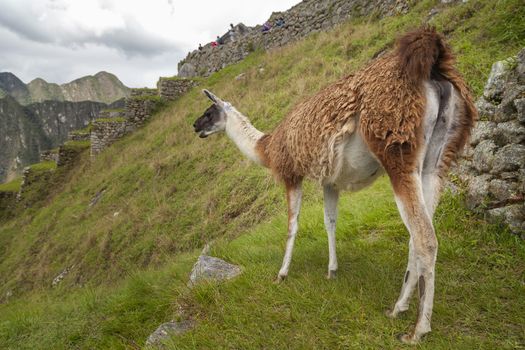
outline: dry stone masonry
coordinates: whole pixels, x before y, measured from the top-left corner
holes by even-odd
[[[84,150],[90,146],[87,144],[70,144],[66,143],[66,144],[59,146],[57,154],[58,156],[56,162],[57,167],[64,167],[74,165],[77,161]]]
[[[10,216],[15,208],[17,201],[17,195],[18,193],[14,191],[0,191],[0,219]]]
[[[98,154],[107,147],[125,135],[127,130],[127,124],[126,120],[122,119],[99,119],[92,122],[92,129],[90,134],[91,150],[91,155],[92,157]]]
[[[468,183],[467,196],[467,204],[470,208],[483,213],[490,219],[501,220],[508,225],[513,232],[520,234],[525,234],[525,79],[525,47],[517,56],[504,61],[496,62],[493,66],[482,96],[477,102],[480,119],[473,132],[466,156],[459,166],[460,178]]]
[[[311,33],[331,28],[351,18],[372,14],[380,17],[389,16],[399,13],[405,13],[408,9],[409,0],[387,0],[383,1],[375,0],[305,0],[286,11],[273,13],[268,21],[273,27],[266,33],[262,33],[262,26],[248,27],[240,23],[220,38],[223,44],[213,48],[210,44],[203,46],[202,50],[196,50],[188,54],[186,58],[178,64],[179,77],[207,76],[231,64],[238,62],[246,57],[251,52],[259,48],[265,50],[282,46],[300,39]],[[280,18],[284,19],[284,24],[280,26],[275,25]]]
[[[193,87],[196,86],[196,81],[189,79],[176,78],[178,77],[167,78],[161,77],[157,84],[159,94],[161,99],[172,101],[182,96]]]
[[[55,162],[55,164],[58,160],[58,149],[54,149],[50,150],[42,151],[40,154],[40,162],[51,161]]]

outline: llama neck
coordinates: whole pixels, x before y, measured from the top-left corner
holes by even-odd
[[[227,134],[237,146],[243,154],[253,161],[262,165],[262,161],[259,156],[256,150],[257,142],[264,134],[253,126],[247,118],[230,105],[226,107],[227,118],[226,127]]]

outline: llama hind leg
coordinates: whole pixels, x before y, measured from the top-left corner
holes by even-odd
[[[302,196],[302,192],[301,183],[286,186],[288,209],[288,234],[285,253],[282,265],[277,278],[277,282],[280,282],[284,280],[288,274],[289,268],[291,261],[295,238],[298,230],[298,221]]]
[[[338,203],[339,193],[332,185],[327,185],[323,187],[324,193],[324,222],[328,237],[329,253],[329,261],[327,278],[332,279],[336,277],[336,272],[338,268],[337,258],[336,253],[336,239],[335,235],[337,218],[337,207]]]
[[[438,244],[430,216],[427,210],[422,188],[421,176],[418,174],[411,174],[397,180],[394,188],[396,203],[402,218],[410,234],[413,245],[413,251],[415,263],[415,272],[409,274],[416,275],[408,279],[412,285],[407,286],[407,290],[415,285],[413,277],[417,279],[417,284],[419,288],[419,299],[418,316],[414,330],[410,334],[406,334],[401,337],[401,340],[406,343],[413,344],[417,343],[424,334],[430,332],[431,328],[430,324],[433,306],[435,271],[435,264]]]
[[[414,240],[410,239],[409,246],[409,254],[407,266],[403,279],[401,291],[398,299],[395,304],[393,309],[386,312],[387,316],[391,318],[395,318],[401,313],[407,311],[409,307],[409,303],[414,290],[417,284],[417,269],[416,258],[413,241]]]
[[[411,237],[409,244],[409,255],[408,262],[404,277],[400,295],[393,309],[387,312],[387,316],[393,318],[397,317],[400,313],[408,310],[410,299],[417,284],[418,280],[416,272],[417,270],[415,250],[414,247],[413,240]],[[435,168],[430,169],[425,168],[421,177],[423,195],[426,209],[431,221],[434,215],[435,209],[438,203],[442,186],[442,180]],[[398,202],[398,207],[402,206],[402,204]]]

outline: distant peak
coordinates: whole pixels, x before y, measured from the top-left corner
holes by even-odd
[[[98,77],[107,76],[112,77],[116,77],[115,75],[106,71],[101,71],[97,73],[93,76]]]
[[[0,78],[6,79],[7,78],[13,79],[20,80],[16,75],[10,72],[0,72]]]
[[[47,85],[47,81],[42,78],[36,78],[32,80],[29,84],[40,83],[46,83]]]

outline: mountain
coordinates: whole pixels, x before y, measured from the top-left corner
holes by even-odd
[[[0,72],[0,89],[3,93],[11,96],[17,100],[20,104],[26,104],[31,102],[31,95],[27,86],[17,77],[13,74],[9,72]]]
[[[2,137],[0,137],[0,181],[6,178],[8,179],[14,176],[20,172],[24,165],[30,164],[38,161],[39,151],[52,148],[52,144],[45,134],[43,126],[38,119],[34,118],[32,113],[30,113],[12,97],[8,95],[0,99],[0,129],[2,133]]]
[[[130,89],[123,84],[115,75],[107,72],[100,72],[92,76],[88,76],[77,79],[69,83],[61,85],[62,90],[65,100],[72,101],[83,101],[87,100],[109,103],[130,95]]]
[[[129,96],[130,90],[113,74],[106,72],[100,72],[92,76],[86,76],[62,85],[47,82],[40,78],[36,78],[26,85],[20,79],[10,72],[1,72],[0,80],[0,182],[10,179],[20,173],[24,166],[38,161],[39,153],[44,150],[56,147],[67,139],[68,132],[85,127],[102,109],[122,106],[123,98]]]
[[[25,166],[39,161],[39,155],[41,151],[51,149],[66,141],[69,132],[86,127],[91,120],[95,118],[102,109],[122,106],[122,100],[110,105],[101,102],[87,101],[76,102],[64,101],[46,101],[22,106],[12,97],[8,95],[0,99],[0,181],[8,180],[19,174]]]
[[[78,102],[83,101],[91,101],[107,103],[111,103],[122,98],[129,96],[131,90],[123,84],[115,75],[102,71],[92,76],[89,75],[61,85],[46,82],[44,79],[36,78],[26,85],[18,78],[13,74],[9,72],[4,72],[0,73],[0,89],[4,94],[8,94],[15,98],[21,105],[49,100]],[[0,92],[0,97],[2,96],[2,92]]]
[[[192,124],[211,104],[199,89],[209,89],[247,115],[258,129],[270,132],[294,106],[331,83],[355,71],[384,51],[392,48],[395,37],[428,21],[445,34],[458,60],[457,66],[476,96],[480,96],[493,63],[515,55],[523,47],[523,0],[471,0],[467,2],[413,1],[408,14],[380,19],[375,12],[364,18],[351,19],[329,31],[315,33],[288,46],[266,52],[255,50],[245,59],[198,81],[200,85],[159,112],[142,128],[119,140],[93,160],[84,159],[44,203],[0,224],[0,349],[138,349],[161,323],[191,319],[195,329],[167,340],[166,349],[405,349],[394,336],[407,331],[417,314],[417,289],[407,317],[389,321],[382,312],[395,301],[405,270],[409,235],[400,218],[387,177],[359,193],[341,195],[337,235],[337,250],[340,262],[337,280],[325,280],[328,257],[326,234],[323,225],[323,195],[317,184],[305,180],[300,225],[288,280],[279,285],[273,283],[282,261],[286,239],[287,213],[283,190],[266,170],[249,163],[225,135],[214,135],[202,140],[193,132]],[[417,349],[515,349],[524,344],[525,304],[524,296],[525,242],[466,210],[450,192],[442,197],[434,223],[439,236],[434,330]],[[242,275],[224,284],[209,283],[188,287],[188,276],[204,244],[211,242],[209,254],[243,267]],[[326,12],[337,14],[339,1]]]
[[[49,83],[44,80],[40,78],[36,78],[26,85],[29,90],[32,102],[41,102],[47,100],[52,100],[61,101],[65,100],[61,85],[53,83]]]

